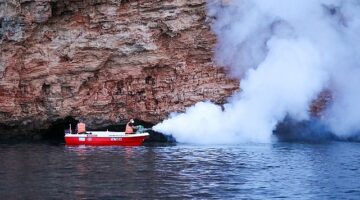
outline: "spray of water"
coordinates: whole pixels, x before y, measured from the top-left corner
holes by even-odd
[[[215,60],[219,65],[230,67],[233,75],[241,79],[241,92],[234,94],[222,108],[209,102],[200,102],[187,109],[185,113],[174,113],[166,120],[153,128],[157,131],[173,135],[178,142],[214,144],[249,142],[271,142],[276,125],[287,117],[297,121],[309,120],[309,106],[319,93],[325,89],[330,88],[333,94],[333,100],[321,120],[333,133],[345,138],[358,134],[360,127],[360,2],[356,0],[303,0],[299,1],[277,0],[238,0],[220,1],[208,1],[208,17],[214,20],[212,28],[218,39]]]

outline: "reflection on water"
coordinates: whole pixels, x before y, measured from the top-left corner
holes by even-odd
[[[360,144],[356,143],[335,142],[322,144],[279,143],[275,144],[258,144],[230,146],[198,146],[182,145],[160,146],[124,147],[89,147],[85,146],[71,147],[61,145],[31,144],[0,144],[0,191],[1,199],[41,199],[45,197],[59,199],[107,199],[122,198],[143,199],[194,198],[207,199],[212,198],[257,199],[280,198],[303,199],[358,199],[360,195]]]

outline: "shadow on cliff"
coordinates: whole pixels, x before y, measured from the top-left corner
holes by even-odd
[[[145,126],[143,127],[150,130],[145,131],[148,132],[150,134],[149,138],[144,142],[145,144],[158,143],[174,143],[175,141],[175,139],[171,136],[166,135],[152,130],[151,129],[154,125],[154,124],[144,121],[136,119],[135,120],[135,126],[140,125]],[[115,125],[105,126],[98,129],[94,129],[94,131],[108,130],[111,131],[124,131],[126,125],[124,124],[122,125]]]
[[[64,133],[65,129],[69,129],[70,123],[73,131],[75,131],[75,128],[78,122],[78,121],[71,117],[65,117],[67,118],[57,120],[51,124],[49,128],[42,133],[42,139],[49,141],[58,142],[60,142],[58,143],[64,142]],[[150,130],[146,131],[149,132],[150,136],[145,142],[146,143],[171,143],[175,141],[173,137],[165,135],[161,133],[153,131],[154,130]],[[125,130],[125,124],[122,124],[118,125],[112,125],[101,127],[95,129],[91,129],[91,126],[87,126],[92,130],[97,131],[106,131],[104,130],[113,131],[118,131],[120,132]],[[142,125],[146,128],[151,128],[154,124],[147,122],[135,119],[135,125]]]
[[[52,123],[51,124],[48,129],[44,130],[43,129],[42,138],[44,140],[56,142],[64,142],[64,134],[65,129],[69,129],[69,128],[71,124],[72,129],[75,129],[76,126],[79,121],[70,116],[67,117],[63,119],[59,119],[55,121]]]
[[[288,118],[279,124],[274,132],[274,134],[279,142],[295,142],[320,143],[334,141],[341,141],[360,142],[360,136],[351,137],[346,139],[338,137],[332,133],[316,118],[301,122],[296,122]],[[40,130],[24,131],[16,127],[12,127],[0,124],[0,131],[3,133],[0,138],[0,143],[36,142],[48,142],[54,144],[64,144],[64,130],[69,128],[70,123],[73,130],[74,131],[78,122],[79,121],[70,116],[63,119],[56,120],[50,125],[48,129]],[[175,143],[176,141],[174,137],[170,136],[151,130],[151,127],[155,124],[135,119],[135,125],[142,125],[146,128],[148,128],[147,132],[149,132],[150,136],[144,143],[146,145],[152,145],[158,143]],[[113,125],[101,127],[97,129],[90,129],[96,131],[102,131],[106,130],[113,131],[125,131],[125,124],[121,124],[119,125]]]
[[[283,122],[279,124],[274,132],[279,142],[300,142],[315,143],[319,143],[333,141],[343,141],[356,142],[360,142],[360,137],[356,136],[348,138],[342,138],[337,136],[330,131],[319,119],[315,118],[310,119],[305,121],[299,122],[294,121],[287,117]]]
[[[27,129],[16,126],[12,126],[0,124],[0,132],[1,130],[0,139],[0,143],[13,143],[42,142],[54,144],[64,144],[64,138],[65,130],[68,130],[71,124],[72,131],[75,131],[76,126],[79,121],[69,115],[67,118],[59,119],[51,123],[48,129]],[[171,136],[168,136],[158,132],[151,130],[151,128],[154,124],[147,122],[135,119],[135,125],[143,125],[144,127],[150,129],[146,131],[151,135],[144,143],[148,145],[159,143],[174,143],[175,139]],[[120,124],[118,125],[112,125],[100,127],[96,129],[92,129],[91,125],[87,125],[87,129],[98,131],[107,131],[105,130],[114,131],[125,131],[125,124]]]

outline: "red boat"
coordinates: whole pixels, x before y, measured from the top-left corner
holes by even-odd
[[[65,141],[66,145],[93,145],[102,146],[109,145],[132,146],[140,146],[144,141],[146,139],[149,137],[149,133],[145,132],[141,133],[129,134],[125,134],[125,132],[98,131],[88,131],[80,134],[66,133],[65,136]]]

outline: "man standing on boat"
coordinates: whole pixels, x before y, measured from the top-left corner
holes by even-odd
[[[77,131],[77,133],[80,134],[86,133],[85,123],[81,122],[80,121],[77,125],[77,129],[76,127]]]
[[[130,121],[126,124],[125,133],[126,134],[132,134],[136,133],[133,131],[137,128],[134,126],[134,119],[130,119]]]

